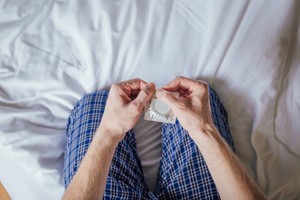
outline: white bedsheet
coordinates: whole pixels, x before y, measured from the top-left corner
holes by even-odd
[[[9,178],[17,169],[20,179],[34,182],[38,186],[30,188],[37,196],[31,195],[29,199],[40,199],[50,193],[59,200],[64,190],[62,176],[62,164],[64,145],[64,130],[69,112],[82,95],[97,89],[107,88],[112,83],[137,77],[156,83],[160,87],[178,75],[206,80],[216,89],[228,112],[230,126],[238,155],[243,165],[271,199],[300,199],[300,132],[300,97],[299,93],[300,73],[300,30],[299,26],[300,12],[300,2],[296,0],[237,1],[225,0],[158,0],[148,1],[134,0],[130,1],[52,0],[0,0],[0,145],[1,149],[0,180],[14,199],[20,199],[20,186],[13,184],[14,180]],[[17,164],[9,170],[3,162],[11,163],[12,159]],[[146,140],[152,140],[150,135]]]

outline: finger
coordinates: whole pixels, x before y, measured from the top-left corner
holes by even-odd
[[[180,77],[177,77],[169,83],[162,88],[169,91],[173,91],[180,92],[180,90],[189,90],[193,89],[191,87],[195,81],[191,79],[190,79],[182,76],[178,76]]]
[[[131,99],[123,88],[118,84],[112,84],[109,94],[109,100],[110,98],[115,99],[122,99],[122,101],[127,102],[131,102]]]
[[[137,107],[138,107],[139,110],[142,110],[145,105],[151,98],[155,91],[155,84],[150,82],[151,83],[146,84],[146,86],[142,88],[142,89],[137,96],[133,101],[132,104]]]
[[[133,92],[140,91],[142,87],[143,89],[147,84],[146,82],[138,78],[135,79],[132,79],[127,81],[121,82],[119,84],[123,91],[125,91],[128,96],[131,96]]]
[[[156,97],[168,105],[173,109],[175,106],[176,108],[177,102],[178,104],[178,99],[169,92],[165,90],[161,89],[158,89],[156,92]]]

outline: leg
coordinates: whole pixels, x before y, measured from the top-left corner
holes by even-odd
[[[77,171],[84,156],[91,142],[95,132],[100,123],[105,107],[108,95],[108,91],[98,91],[91,94],[84,96],[75,106],[70,115],[66,131],[66,142],[64,162],[64,177],[65,187],[68,187],[73,177]],[[133,131],[129,131],[124,138],[119,144],[114,155],[106,185],[106,189],[104,195],[105,199],[117,198],[134,199],[139,199],[143,196],[147,195],[147,187],[145,183],[141,165],[136,149],[135,139]]]
[[[156,190],[156,195],[161,199],[219,199],[219,196],[216,187],[210,174],[204,159],[193,140],[189,136],[182,126],[177,121],[175,125],[168,124],[164,124],[162,130],[162,156],[160,165],[158,182]],[[210,87],[210,102],[212,110],[213,120],[217,128],[222,136],[233,149],[233,143],[231,137],[227,120],[227,115],[225,110],[215,92]]]

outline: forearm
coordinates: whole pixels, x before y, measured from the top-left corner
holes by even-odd
[[[80,166],[77,172],[65,193],[63,199],[102,199],[105,188],[106,182],[110,167],[111,162],[118,142],[116,142],[112,139],[106,136],[106,130],[100,128],[98,129],[88,150],[80,165]]]
[[[211,174],[216,185],[219,193],[222,199],[253,199],[257,200],[262,199],[267,199],[261,191],[251,179],[240,165],[237,159],[232,151],[225,141],[221,137],[217,130],[213,126],[209,126],[204,129],[200,129],[196,130],[198,134],[193,134],[198,136],[195,141],[201,152],[203,156]]]

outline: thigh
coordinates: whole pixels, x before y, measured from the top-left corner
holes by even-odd
[[[85,95],[74,107],[70,114],[68,119],[68,123],[66,129],[66,141],[64,159],[64,176],[65,188],[69,185],[73,177],[77,171],[80,165],[81,161],[85,155],[93,138],[95,132],[100,122],[105,108],[106,102],[108,95],[108,91],[98,91],[93,93]]]
[[[96,91],[96,92],[86,95],[76,104],[69,117],[66,132],[66,143],[64,161],[64,176],[65,188],[69,185],[73,177],[77,171],[84,156],[93,138],[95,132],[100,123],[105,107],[108,96],[108,91]],[[133,131],[129,131],[117,147],[112,161],[106,185],[106,189],[104,195],[105,199],[117,198],[120,199],[136,198],[141,199],[141,197],[147,193],[146,187],[140,162],[136,149],[135,139]]]
[[[160,199],[219,199],[219,196],[216,187],[208,169],[204,159],[194,141],[190,138],[188,134],[177,120],[175,125],[169,124],[163,124],[162,133],[162,155],[159,172],[159,175],[156,193]],[[213,119],[215,125],[226,142],[233,148],[233,142],[231,137],[227,120],[227,114],[216,93],[211,88],[209,89],[210,95],[210,101]]]
[[[227,143],[231,148],[234,152],[235,150],[233,140],[231,135],[229,126],[228,121],[228,116],[226,111],[217,94],[210,86],[209,89],[209,96],[211,109],[213,121],[220,134]]]

